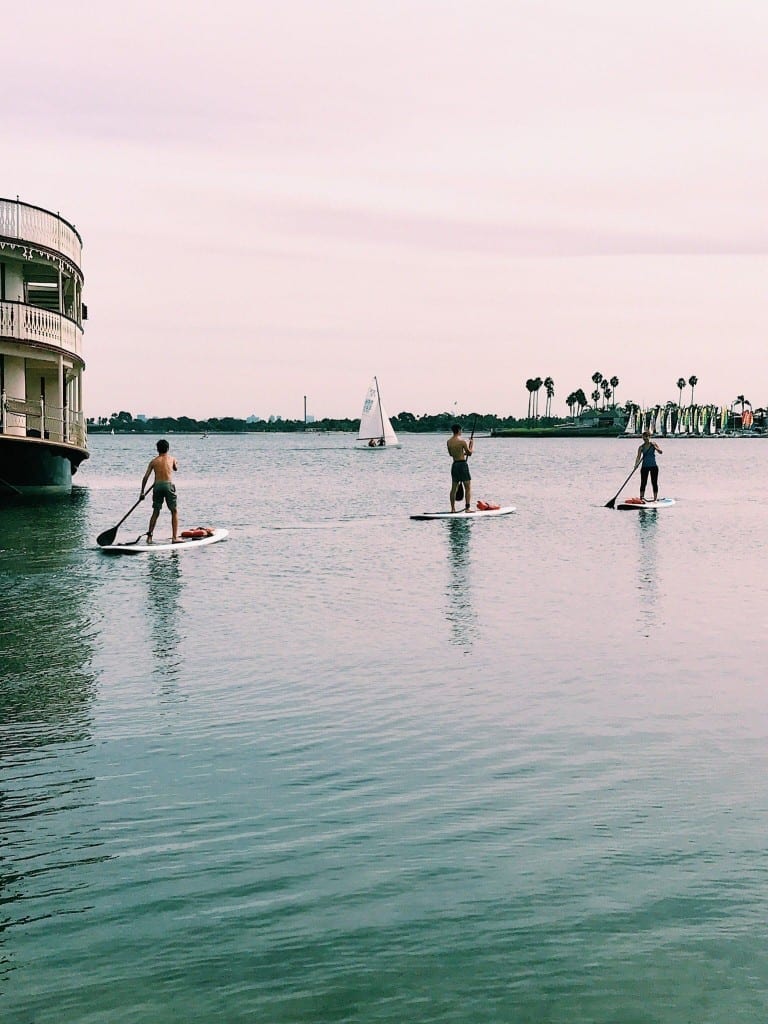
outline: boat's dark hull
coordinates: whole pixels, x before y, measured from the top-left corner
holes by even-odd
[[[0,499],[21,495],[67,494],[72,488],[72,477],[80,463],[89,456],[87,450],[73,445],[56,443],[41,439],[0,435]]]

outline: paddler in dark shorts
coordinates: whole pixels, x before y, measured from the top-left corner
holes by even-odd
[[[141,483],[140,499],[144,499],[146,486],[150,476],[154,473],[154,480],[152,492],[153,510],[150,520],[147,535],[147,542],[152,544],[154,529],[164,502],[171,513],[172,525],[172,539],[175,544],[181,542],[178,533],[178,519],[176,490],[172,480],[173,472],[178,470],[177,460],[169,454],[169,444],[167,440],[161,439],[156,444],[158,455],[150,461]]]
[[[452,435],[447,442],[448,451],[453,460],[451,468],[451,474],[452,484],[450,492],[450,509],[452,513],[456,513],[456,495],[459,483],[463,483],[465,496],[465,512],[471,512],[471,476],[467,460],[472,455],[473,449],[473,439],[468,442],[461,437],[461,426],[457,424],[452,424]]]
[[[662,450],[651,438],[650,431],[645,430],[642,435],[642,443],[638,449],[634,468],[641,464],[640,495],[641,501],[645,500],[645,491],[650,474],[654,502],[658,500],[658,467],[656,461],[656,453],[662,454]]]

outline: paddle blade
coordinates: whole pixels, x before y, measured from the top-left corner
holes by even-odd
[[[113,544],[117,534],[117,526],[101,533],[97,538],[97,544],[100,546],[108,546]]]
[[[456,491],[456,496],[455,494],[456,500],[460,501],[464,499],[464,492],[463,483],[460,481],[458,484]]]
[[[613,509],[615,506],[615,498],[612,498],[606,503],[604,507]]]

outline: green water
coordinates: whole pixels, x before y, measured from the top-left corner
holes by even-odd
[[[229,541],[196,551],[111,559],[94,548],[95,538],[133,505],[152,444],[139,438],[97,437],[71,500],[0,508],[0,821],[0,1019],[17,1024],[163,1024],[167,1022],[664,1022],[764,1021],[768,1005],[766,849],[768,702],[764,682],[766,446],[760,441],[671,441],[663,446],[661,490],[678,504],[660,513],[618,513],[602,508],[632,467],[633,446],[624,441],[477,440],[474,497],[518,506],[515,516],[472,523],[412,523],[407,515],[446,503],[448,478],[443,437],[405,437],[402,451],[354,452],[343,435],[306,436],[174,438],[182,525],[226,525]],[[146,529],[144,505],[125,525],[124,539]]]

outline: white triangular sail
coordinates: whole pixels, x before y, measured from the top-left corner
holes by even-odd
[[[370,447],[384,447],[399,446],[399,442],[386,411],[381,401],[377,378],[374,377],[364,399],[358,436],[358,441],[367,443],[373,441],[378,443]]]

